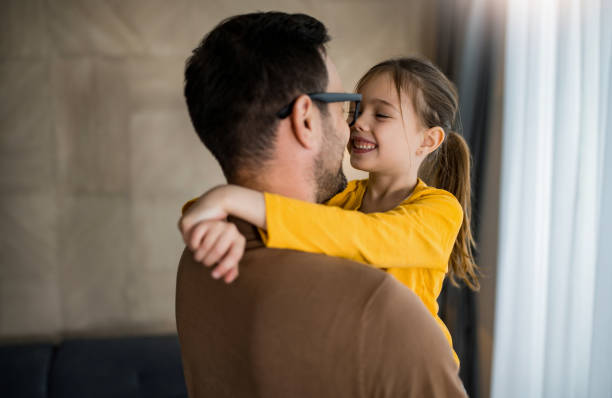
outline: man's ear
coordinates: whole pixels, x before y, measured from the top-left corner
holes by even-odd
[[[314,118],[315,114],[314,109],[314,105],[311,98],[307,95],[301,95],[296,99],[290,115],[293,133],[296,139],[304,148],[311,149],[315,146],[316,140],[317,138],[313,129],[314,125]]]
[[[435,126],[427,130],[423,134],[423,140],[418,150],[417,154],[424,154],[425,156],[434,151],[442,144],[445,138],[445,133],[443,129],[439,126]]]

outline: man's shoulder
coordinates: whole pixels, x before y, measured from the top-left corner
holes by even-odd
[[[281,285],[288,295],[300,295],[302,290],[316,289],[321,294],[332,296],[351,296],[360,300],[363,311],[385,313],[398,306],[388,307],[384,304],[389,301],[400,302],[402,310],[407,310],[414,306],[424,308],[418,297],[411,291],[389,274],[379,269],[354,261],[337,257],[285,249],[268,248],[264,246],[249,250],[246,250],[239,265],[240,275],[234,284],[243,286],[254,285],[263,290]],[[189,249],[185,248],[179,264],[179,272],[189,273],[191,282],[194,278],[205,284],[221,284],[210,276],[211,269],[195,261]]]
[[[185,249],[179,264],[177,287],[177,291],[182,293],[191,290],[199,296],[206,289],[208,295],[222,297],[227,295],[248,296],[251,300],[274,306],[275,297],[280,294],[286,303],[293,303],[299,307],[300,311],[309,312],[311,308],[317,311],[329,308],[354,316],[354,322],[360,322],[364,313],[371,311],[387,312],[385,302],[396,296],[392,291],[399,290],[413,297],[413,302],[407,305],[422,305],[413,293],[384,271],[350,260],[325,255],[282,249],[259,247],[255,249],[246,250],[239,265],[239,277],[229,286],[211,277],[211,269],[195,261],[189,249]],[[303,302],[303,297],[311,297],[310,302]]]
[[[279,287],[285,291],[287,297],[299,296],[307,294],[325,297],[329,303],[335,303],[336,309],[350,311],[357,317],[360,323],[373,321],[377,323],[401,316],[414,322],[413,328],[420,328],[419,323],[432,317],[417,295],[391,275],[379,269],[350,260],[320,254],[316,254],[284,249],[261,248],[257,250],[246,252],[241,265],[241,277],[245,277],[245,282],[261,284],[272,290]],[[432,320],[429,325],[437,329],[437,325]]]
[[[303,281],[315,281],[321,285],[336,286],[336,289],[330,289],[330,294],[336,293],[341,294],[344,289],[358,295],[363,293],[355,293],[360,289],[370,290],[375,289],[391,276],[381,270],[351,260],[325,255],[292,250],[261,247],[254,250],[247,250],[240,264],[241,276],[253,274],[265,274],[268,278],[266,283],[290,283],[299,287]]]
[[[269,283],[281,283],[287,280],[315,279],[320,282],[331,281],[338,279],[346,279],[352,281],[362,281],[372,285],[382,284],[390,276],[383,271],[354,261],[337,257],[286,249],[268,248],[262,245],[245,251],[239,265],[240,275],[239,279],[255,278],[258,282]],[[178,267],[189,268],[201,275],[210,274],[210,269],[195,261],[190,250],[185,248]]]

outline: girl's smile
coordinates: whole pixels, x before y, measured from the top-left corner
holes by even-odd
[[[351,155],[362,154],[370,152],[375,150],[378,146],[374,142],[358,136],[352,135],[350,139],[350,147],[349,151]]]

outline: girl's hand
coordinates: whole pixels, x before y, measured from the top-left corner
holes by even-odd
[[[226,221],[216,220],[206,220],[197,223],[191,230],[187,245],[194,253],[194,259],[208,267],[218,262],[217,266],[212,273],[212,277],[216,279],[223,277],[225,282],[229,284],[237,278],[239,273],[238,268],[238,264],[243,255],[245,247],[246,241],[245,237],[240,233],[234,224]]]
[[[179,220],[178,226],[186,246],[190,245],[188,239],[194,226],[200,222],[206,220],[220,220],[224,219],[229,215],[225,209],[224,198],[224,194],[228,186],[218,186],[213,188],[201,195],[199,199],[188,208]]]
[[[224,219],[229,215],[242,219],[262,229],[266,229],[266,210],[264,193],[235,185],[222,185],[212,189],[205,193],[192,205],[188,208],[179,220],[178,226],[184,241],[186,245],[190,245],[188,239],[194,226],[200,222],[206,220],[219,220]]]

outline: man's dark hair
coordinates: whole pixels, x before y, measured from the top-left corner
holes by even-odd
[[[302,14],[289,14],[277,12],[267,12],[234,16],[223,21],[205,36],[186,63],[184,93],[193,125],[201,140],[217,159],[227,179],[232,181],[239,169],[252,168],[270,158],[275,141],[275,133],[279,120],[275,113],[301,94],[326,91],[328,76],[324,59],[325,45],[330,39],[326,27],[315,18]],[[323,111],[324,105],[314,102]]]

